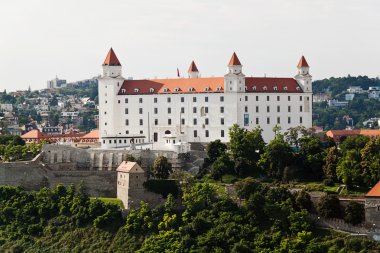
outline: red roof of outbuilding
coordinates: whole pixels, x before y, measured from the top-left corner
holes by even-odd
[[[114,66],[121,66],[121,65],[117,57],[112,48],[110,48],[110,49],[103,64],[103,65]]]
[[[43,138],[48,136],[42,133],[38,130],[34,129],[36,130],[32,130],[28,132],[21,136],[22,139],[38,139]]]
[[[85,135],[80,138],[82,139],[99,139],[99,130],[92,130],[92,131]]]
[[[304,56],[302,56],[297,66],[298,68],[301,67],[309,67],[309,66]]]
[[[364,196],[369,197],[380,197],[380,181]]]
[[[213,78],[167,79],[139,80],[125,80],[119,91],[118,95],[137,95],[146,94],[169,93],[208,93],[223,92],[224,88],[224,77],[213,77]],[[301,93],[303,92],[294,78],[277,78],[255,77],[246,77],[245,80],[247,93]]]
[[[196,66],[194,61],[193,60],[188,70],[188,72],[199,72],[197,68],[197,66]]]
[[[235,52],[234,52],[230,60],[228,65],[241,65],[240,61],[237,56]]]

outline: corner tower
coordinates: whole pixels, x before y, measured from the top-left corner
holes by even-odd
[[[100,140],[103,148],[108,148],[112,147],[114,142],[113,138],[117,138],[119,136],[123,133],[119,133],[120,129],[118,125],[116,120],[119,115],[116,115],[118,111],[118,105],[120,102],[120,98],[118,98],[118,93],[122,84],[123,84],[124,80],[122,76],[122,67],[113,49],[111,48],[108,53],[102,65],[103,71],[103,75],[98,79],[99,114],[99,130]]]
[[[242,72],[242,65],[235,52],[234,52],[228,64],[228,70],[227,68],[228,73],[224,76],[224,82],[225,92],[245,92],[245,76]]]
[[[193,60],[188,70],[188,77],[191,78],[199,78],[199,72],[197,66],[196,66],[194,61]]]
[[[312,77],[309,73],[309,66],[304,56],[302,56],[297,66],[298,72],[298,73],[295,77],[296,80],[303,90],[305,92],[312,93]]]

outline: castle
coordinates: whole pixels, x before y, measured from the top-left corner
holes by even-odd
[[[243,73],[243,67],[235,52],[227,65],[227,73],[222,77],[215,77],[201,78],[200,73],[194,61],[190,65],[187,78],[161,79],[147,79],[141,80],[125,79],[122,75],[122,67],[115,53],[111,47],[102,66],[104,71],[99,79],[99,131],[102,148],[133,148],[150,143],[154,149],[161,149],[176,150],[180,153],[185,152],[177,149],[185,143],[207,143],[214,140],[219,139],[223,142],[229,142],[228,130],[234,123],[249,130],[259,126],[263,129],[263,137],[266,142],[274,138],[274,134],[272,130],[275,125],[279,125],[282,130],[301,125],[308,128],[312,126],[312,78],[309,72],[309,65],[303,55],[297,65],[298,73],[294,78],[246,77]]]

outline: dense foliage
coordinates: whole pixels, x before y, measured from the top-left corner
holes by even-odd
[[[25,141],[18,136],[8,135],[2,135],[0,138],[0,160],[7,161],[29,160],[36,156],[41,150],[43,144],[45,143],[25,145]]]
[[[186,184],[183,190],[182,200],[183,208],[177,208],[174,199],[170,194],[164,206],[152,209],[146,204],[142,203],[139,209],[131,210],[125,219],[122,219],[118,206],[104,203],[99,200],[89,200],[82,190],[75,191],[72,186],[68,189],[61,185],[51,189],[45,188],[38,192],[28,193],[18,188],[4,186],[0,188],[0,251],[21,252],[50,252],[54,251],[65,252],[296,252],[353,252],[379,250],[380,246],[376,243],[360,238],[346,238],[338,234],[321,234],[308,219],[307,212],[285,188],[269,187],[248,179],[247,185],[238,191],[249,198],[240,206],[225,195],[218,195],[213,185],[205,183]]]

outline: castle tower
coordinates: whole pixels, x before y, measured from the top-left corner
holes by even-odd
[[[245,92],[245,76],[242,72],[242,65],[235,52],[234,52],[228,64],[228,73],[223,77],[225,78],[224,82],[225,92]]]
[[[309,73],[309,66],[304,56],[302,56],[297,66],[298,72],[298,73],[295,77],[295,78],[305,93],[306,92],[311,93],[312,91],[312,77]]]
[[[188,77],[191,78],[198,78],[199,76],[199,72],[197,66],[196,66],[194,61],[193,60],[188,70]]]
[[[111,146],[110,141],[112,137],[116,137],[122,134],[118,132],[119,126],[115,125],[114,119],[116,118],[115,112],[118,112],[117,107],[120,102],[118,95],[120,88],[124,81],[124,79],[122,76],[122,67],[113,49],[111,48],[108,53],[102,66],[103,70],[103,75],[98,79],[99,83],[98,85],[99,95],[99,130],[100,140],[102,144],[102,148],[106,148]]]

